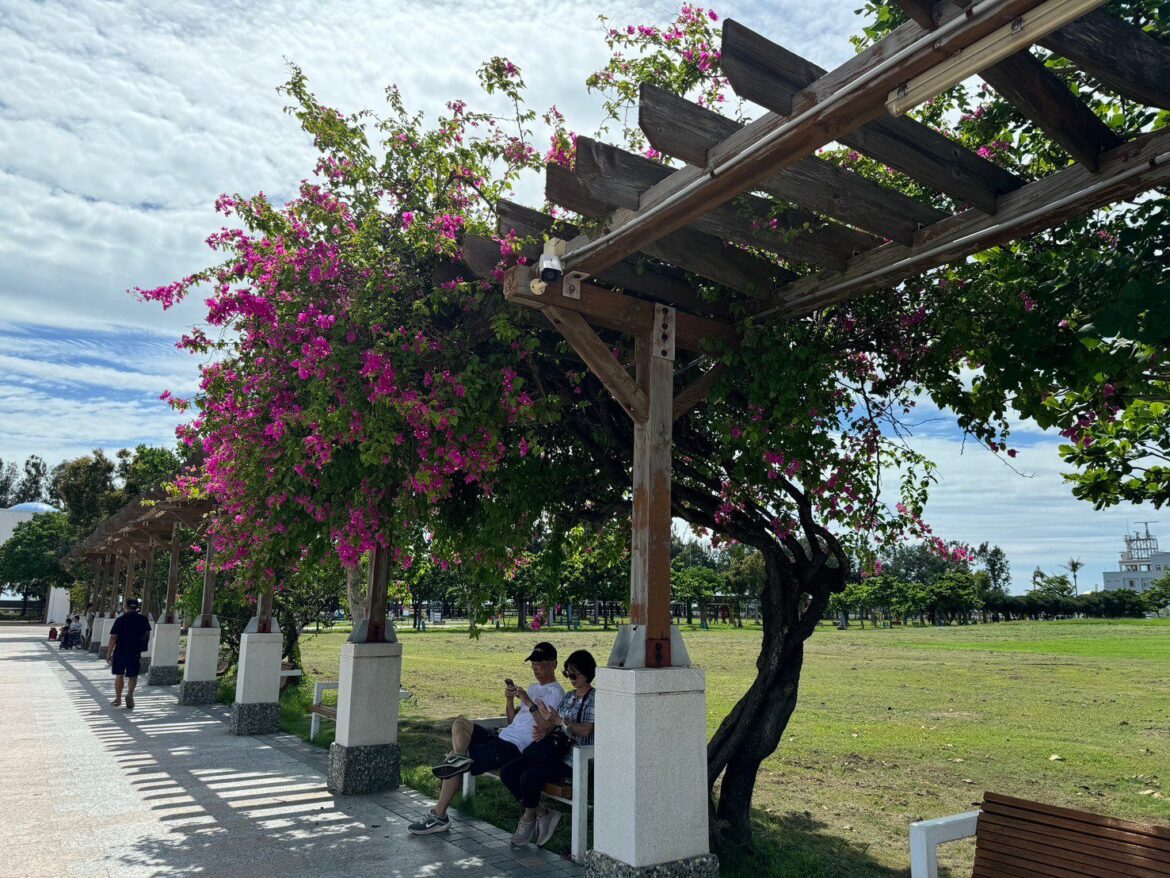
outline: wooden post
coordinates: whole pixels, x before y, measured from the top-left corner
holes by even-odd
[[[645,422],[634,422],[632,539],[631,544],[631,623],[646,625],[646,650],[645,663],[647,667],[671,667],[670,594],[671,473],[671,452],[673,413],[673,370],[675,351],[675,313],[673,308],[657,304],[651,334],[637,337],[635,354],[637,383],[649,399],[649,416]]]
[[[152,609],[154,582],[154,565],[156,549],[154,538],[149,536],[146,553],[144,577],[142,591],[142,597],[140,611],[144,618],[149,616]]]
[[[180,563],[180,553],[181,549],[179,536],[180,524],[175,522],[172,528],[167,588],[163,621],[170,624],[175,622],[175,607],[177,599],[177,591]]]
[[[134,549],[132,548],[127,551],[126,572],[122,598],[122,612],[125,612],[127,602],[130,598],[135,597],[135,584],[134,579],[136,567]]]
[[[268,582],[258,597],[257,610],[258,625],[256,630],[260,633],[272,633],[272,621],[274,590],[273,582]]]
[[[109,585],[107,589],[107,596],[106,613],[109,618],[114,618],[116,614],[116,609],[118,582],[124,566],[121,555],[117,552],[113,553],[112,568],[112,574]]]
[[[391,553],[389,549],[376,545],[371,553],[367,591],[367,618],[355,627],[349,639],[352,642],[377,643],[387,642],[387,611],[389,570]]]
[[[213,627],[214,611],[215,575],[213,570],[214,550],[213,537],[207,536],[204,560],[204,577],[202,595],[200,622],[200,627]]]

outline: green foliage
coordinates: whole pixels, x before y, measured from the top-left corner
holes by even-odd
[[[0,546],[0,583],[6,583],[27,599],[45,599],[51,587],[65,587],[72,582],[72,578],[62,565],[62,560],[72,543],[72,532],[66,515],[56,512],[36,514],[29,520],[18,524],[10,538]]]
[[[1150,611],[1160,615],[1164,612],[1170,611],[1170,573],[1153,582],[1143,594],[1145,600],[1146,608]]]

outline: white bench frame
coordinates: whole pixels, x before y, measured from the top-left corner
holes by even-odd
[[[338,681],[320,681],[314,683],[314,689],[313,706],[316,707],[323,704],[323,695],[326,690],[338,690]],[[314,741],[319,731],[322,716],[316,713],[311,713],[310,742]]]
[[[542,794],[570,806],[571,838],[571,859],[583,865],[588,847],[589,769],[594,759],[594,745],[573,746],[571,771],[572,799]],[[462,793],[465,801],[474,796],[477,777],[466,771],[462,776]],[[500,728],[509,724],[506,716],[475,720],[476,724],[489,728]],[[499,777],[497,772],[486,772],[483,776]]]
[[[911,878],[938,878],[937,845],[976,836],[979,810],[928,820],[911,823],[909,829],[909,838],[911,862]]]

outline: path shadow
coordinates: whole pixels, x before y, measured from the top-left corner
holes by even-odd
[[[274,878],[279,875],[402,878],[532,875],[537,864],[532,852],[518,852],[465,824],[442,836],[415,838],[406,833],[406,824],[420,817],[431,803],[409,789],[375,796],[335,797],[324,786],[325,753],[284,734],[251,738],[232,737],[222,719],[224,706],[177,707],[174,687],[139,686],[134,711],[111,707],[112,685],[98,684],[90,677],[105,670],[90,653],[62,654],[50,652],[70,674],[63,683],[83,722],[108,751],[142,804],[122,802],[123,809],[148,808],[154,819],[127,823],[127,838],[119,834],[102,866],[120,876],[231,876],[235,878]]]

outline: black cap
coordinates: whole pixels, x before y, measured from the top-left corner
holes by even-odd
[[[135,598],[128,598],[125,603],[127,609],[137,609],[139,606],[139,600]]]
[[[533,649],[531,653],[524,661],[551,661],[555,662],[557,659],[557,650],[550,642],[539,642]]]

